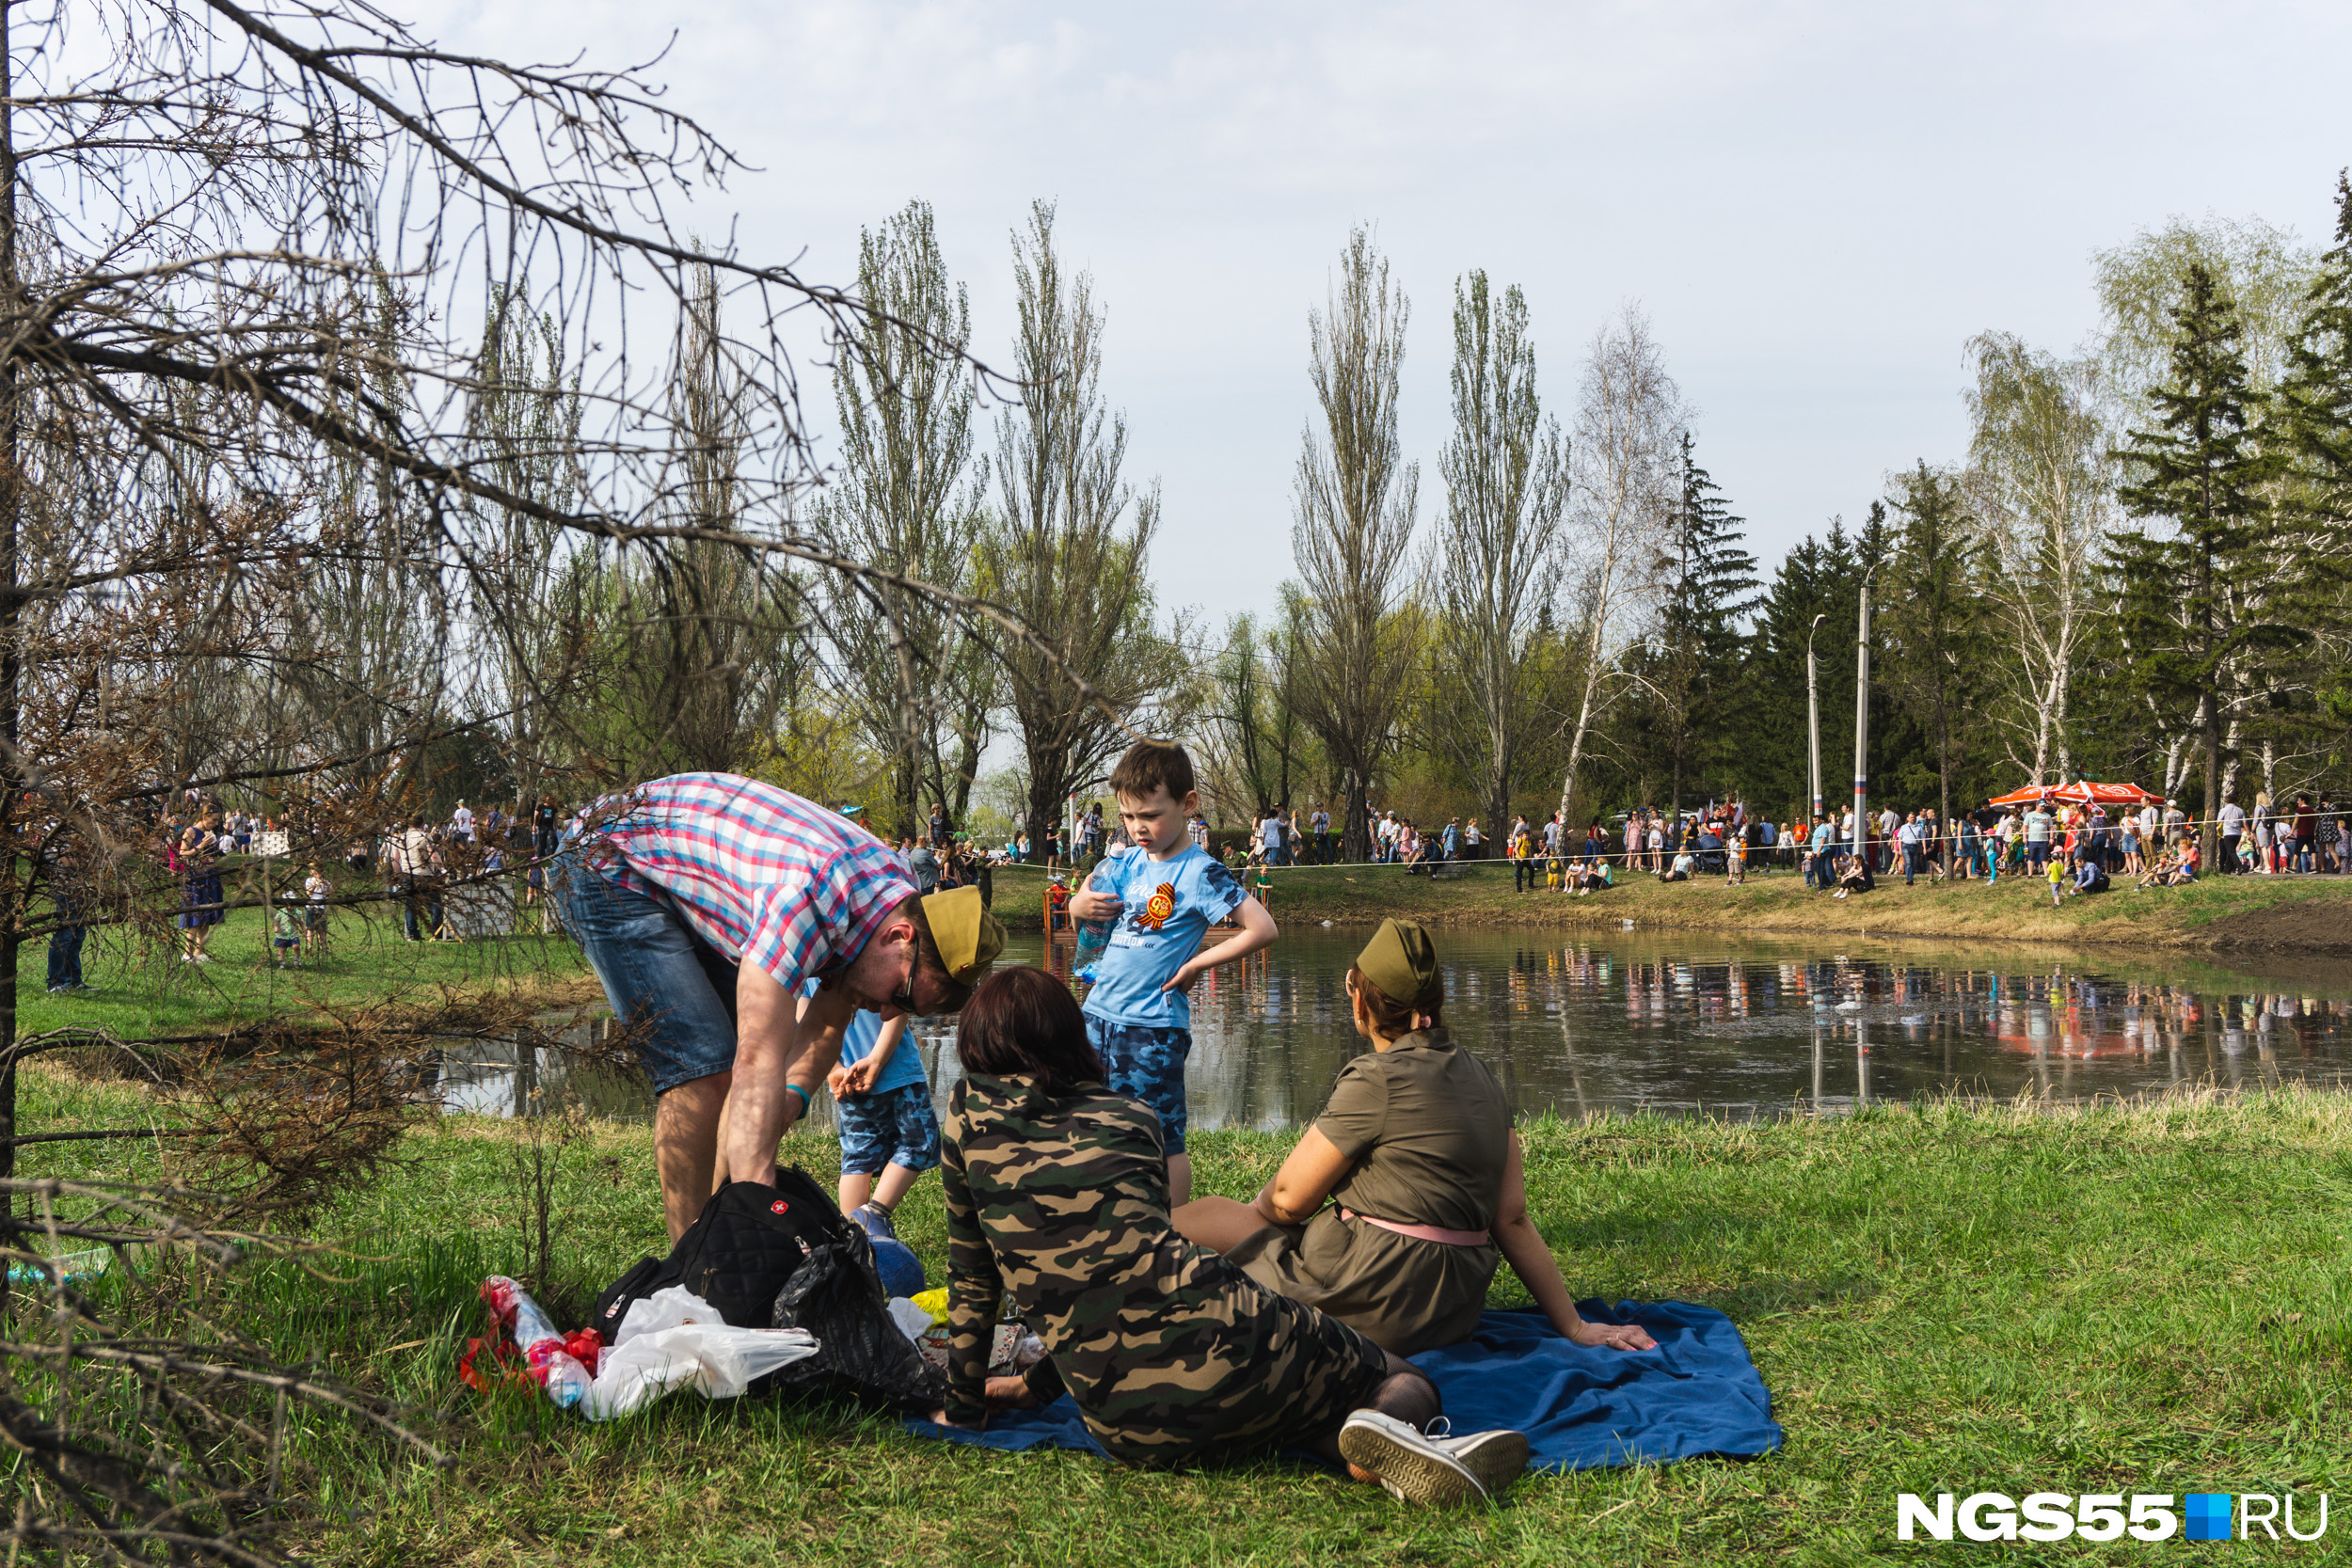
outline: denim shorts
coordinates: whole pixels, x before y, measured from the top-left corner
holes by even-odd
[[[941,1132],[928,1084],[906,1084],[895,1088],[836,1101],[834,1106],[840,1139],[842,1175],[876,1176],[892,1164],[920,1174],[940,1165]]]
[[[735,1019],[737,967],[695,933],[672,907],[650,896],[622,888],[566,848],[552,862],[551,893],[604,989],[617,1019],[635,1032],[635,1053],[657,1095],[686,1083],[731,1070],[738,1042]]]
[[[1088,1036],[1105,1067],[1106,1088],[1136,1100],[1154,1111],[1162,1124],[1165,1154],[1185,1152],[1186,1111],[1184,1071],[1191,1042],[1187,1029],[1120,1023],[1087,1014]]]

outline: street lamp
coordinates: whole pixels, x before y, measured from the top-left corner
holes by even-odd
[[[1867,841],[1867,705],[1869,684],[1870,574],[1867,573],[1861,583],[1858,632],[1856,711],[1853,774],[1855,824],[1854,853],[1860,857]]]
[[[1807,639],[1807,675],[1811,801],[1813,821],[1821,819],[1825,806],[1821,779],[1818,688],[1818,669],[1812,639],[1828,616],[1823,612],[1815,617]]]

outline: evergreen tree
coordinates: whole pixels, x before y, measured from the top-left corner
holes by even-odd
[[[2288,371],[2278,391],[2279,410],[2287,459],[2303,488],[2302,504],[2311,512],[2341,525],[2352,517],[2352,173],[2340,173],[2335,246],[2325,253],[2306,296],[2304,315],[2288,350]]]
[[[2207,865],[2215,848],[2212,816],[2220,805],[2225,722],[2257,686],[2253,667],[2265,654],[2290,646],[2296,634],[2279,621],[2280,599],[2252,586],[2270,578],[2261,490],[2276,465],[2251,432],[2262,402],[2249,386],[2236,312],[2204,265],[2191,265],[2183,304],[2175,309],[2169,379],[2153,391],[2154,426],[2135,432],[2122,453],[2137,482],[2120,488],[2119,498],[2130,516],[2169,523],[2167,534],[2136,528],[2118,536],[2116,557],[2123,586],[2118,615],[2133,654],[2127,678],[2176,724],[2194,727],[2201,745]]]
[[[1740,622],[1756,606],[1756,561],[1744,548],[1743,519],[1734,515],[1708,472],[1694,462],[1692,438],[1686,430],[1680,436],[1681,491],[1663,571],[1668,585],[1649,683],[1655,735],[1664,742],[1672,784],[1668,812],[1678,815],[1684,780],[1694,763],[1703,772],[1723,759],[1738,721],[1737,688],[1742,647]]]
[[[1938,823],[1947,828],[1951,820],[1954,767],[1965,743],[1970,686],[1982,667],[1991,643],[1984,613],[1986,578],[1983,549],[1966,513],[1960,480],[1921,461],[1899,481],[1895,504],[1903,518],[1885,582],[1885,682],[1924,735],[1931,751],[1938,795]]]
[[[2352,174],[2339,173],[2336,245],[2321,257],[2304,299],[2301,319],[2288,345],[2287,371],[2279,388],[2276,419],[2283,464],[2288,472],[2287,507],[2296,535],[2287,546],[2314,568],[2302,586],[2307,596],[2323,609],[2331,626],[2341,626],[2351,612],[2343,575],[2347,533],[2352,535]],[[2320,702],[2340,723],[2352,716],[2352,674],[2343,667],[2340,639],[2322,636],[2308,646],[2328,661],[2315,679]],[[2290,703],[2274,697],[2275,706]]]
[[[1854,585],[1860,580],[1851,541],[1840,522],[1834,520],[1825,538],[1808,537],[1785,555],[1760,602],[1750,644],[1739,714],[1742,789],[1775,811],[1809,806],[1808,710],[1806,686],[1806,652],[1809,636],[1819,663],[1825,793],[1834,801],[1843,771],[1837,760],[1851,752],[1852,704],[1836,700],[1837,693],[1851,691],[1854,663]],[[1824,617],[1816,635],[1816,617]]]

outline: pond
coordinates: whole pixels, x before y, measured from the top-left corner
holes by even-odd
[[[2016,944],[1979,948],[1861,941],[1810,942],[1688,934],[1544,930],[1440,931],[1451,1027],[1502,1080],[1521,1115],[1584,1116],[1638,1109],[1741,1117],[1843,1109],[1945,1093],[2068,1101],[2208,1083],[2230,1089],[2286,1082],[2340,1083],[2352,1071],[2352,977],[2328,960],[2270,963],[2245,973],[2162,956],[2103,957]],[[1188,1096],[1193,1127],[1288,1130],[1313,1118],[1342,1065],[1362,1045],[1350,1030],[1343,977],[1363,931],[1291,932],[1259,959],[1206,976],[1196,989]],[[440,1095],[452,1109],[499,1115],[577,1097],[598,1116],[644,1116],[650,1101],[633,1075],[566,1067],[550,1052],[518,1065],[512,1046],[453,1053],[440,1064]],[[949,1026],[923,1028],[917,1041],[941,1101],[960,1072]],[[1008,961],[1040,961],[1034,936],[1008,950]]]

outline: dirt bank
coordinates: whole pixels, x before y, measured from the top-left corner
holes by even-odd
[[[1546,892],[1515,892],[1508,865],[1486,862],[1435,880],[1382,866],[1286,868],[1270,873],[1270,908],[1283,925],[1370,926],[1391,914],[1438,926],[1587,928],[1692,929],[1795,935],[1906,937],[2217,952],[2240,957],[2352,954],[2352,878],[2219,878],[2188,888],[2139,891],[2124,888],[2052,906],[2046,883],[2025,878],[1905,888],[1899,878],[1867,894],[1841,901],[1805,888],[1800,877],[1786,870],[1752,875],[1746,885],[1727,888],[1720,878],[1669,885],[1640,876],[1587,899]],[[1042,872],[1018,868],[996,873],[996,908],[1012,929],[1039,932]]]

